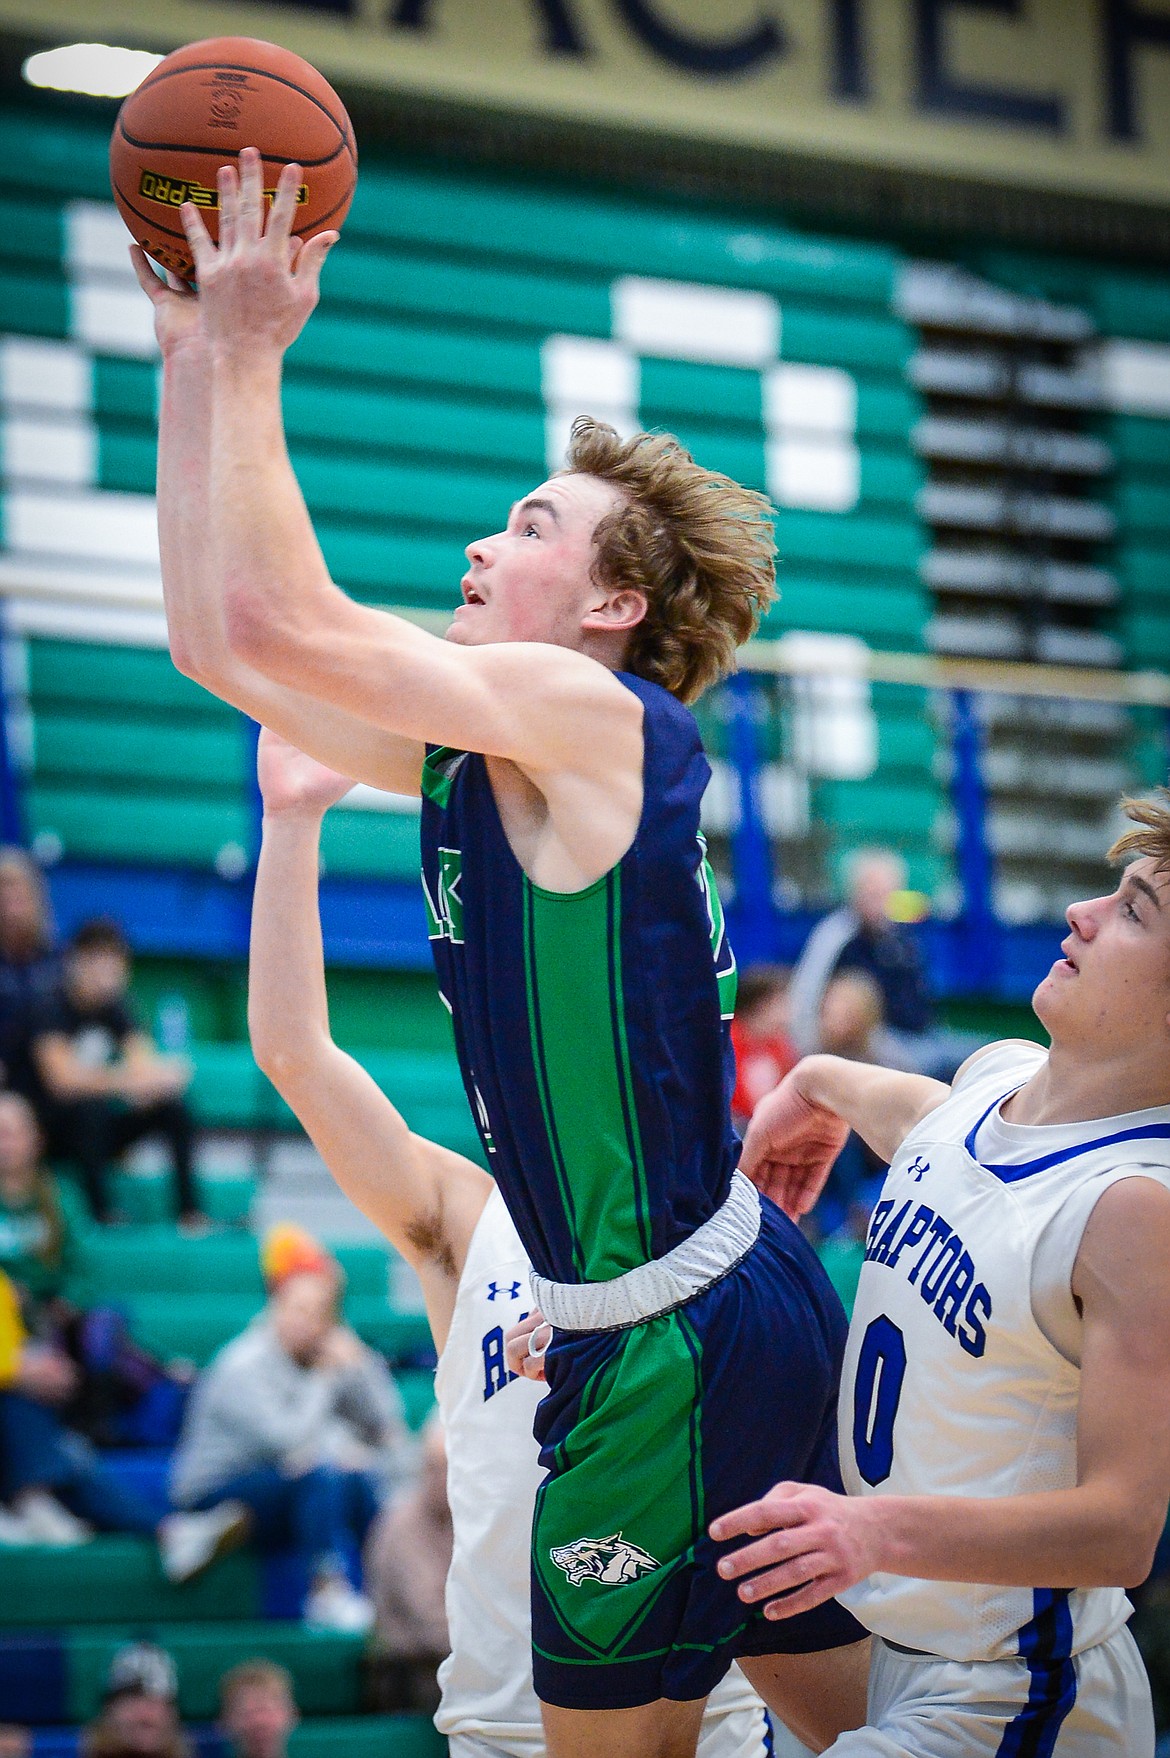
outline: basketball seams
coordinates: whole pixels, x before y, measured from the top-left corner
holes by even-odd
[[[220,59],[212,62],[192,62],[169,68],[160,67],[147,76],[131,95],[131,99],[151,88],[162,84],[164,80],[204,71],[213,72],[218,71],[241,72],[282,85],[304,97],[324,114],[345,143],[345,130],[333,113],[321,99],[293,80],[264,68]]]
[[[125,145],[137,151],[171,152],[206,156],[217,156],[222,164],[232,163],[237,157],[236,151],[224,151],[223,146],[198,146],[185,143],[143,140],[127,132],[120,120],[117,133]],[[265,165],[296,163],[306,170],[320,170],[334,163],[343,152],[347,153],[357,168],[347,141],[342,137],[334,150],[324,158],[310,159],[283,159],[261,154]]]

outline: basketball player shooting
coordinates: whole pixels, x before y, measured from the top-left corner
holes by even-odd
[[[1148,1681],[1129,1630],[1125,1588],[1145,1580],[1166,1518],[1170,1472],[1170,797],[1125,803],[1133,825],[1110,853],[1128,864],[1114,893],[1070,906],[1063,952],[1032,997],[1051,1049],[1020,1041],[997,1043],[969,1058],[951,1086],[820,1056],[807,1058],[755,1112],[742,1166],[795,1217],[810,1210],[851,1125],[891,1167],[871,1222],[842,1380],[838,1435],[848,1497],[790,1481],[713,1524],[717,1539],[750,1538],[719,1565],[747,1602],[781,1622],[838,1593],[874,1633],[868,1728],[845,1734],[831,1749],[842,1758],[1040,1758],[1152,1758],[1154,1727]]]
[[[435,1389],[446,1440],[454,1546],[446,1597],[452,1653],[440,1670],[442,1699],[435,1723],[448,1740],[451,1758],[540,1758],[545,1748],[531,1673],[528,1546],[540,1470],[532,1429],[542,1389],[506,1371],[503,1331],[529,1304],[529,1262],[493,1179],[479,1165],[414,1133],[363,1068],[336,1045],[330,1035],[318,901],[319,835],[323,814],[353,784],[264,729],[258,747],[258,776],[264,803],[263,837],[254,890],[249,978],[249,1028],[255,1058],[301,1121],[339,1185],[417,1271],[439,1360]],[[713,1691],[704,1716],[697,1758],[767,1758],[773,1746],[761,1703],[734,1667]],[[789,1707],[799,1728],[807,1709],[802,1692]]]
[[[698,827],[708,769],[688,703],[725,671],[775,589],[767,501],[696,465],[674,441],[578,423],[566,469],[514,506],[503,531],[470,545],[462,600],[445,641],[351,600],[331,582],[286,453],[280,402],[282,357],[312,311],[328,234],[289,247],[299,170],[284,171],[265,227],[258,155],[219,172],[220,246],[213,246],[194,207],[181,210],[198,277],[198,297],[162,285],[139,257],[139,276],[155,304],[166,370],[160,424],[159,509],[164,585],[175,664],[336,770],[422,800],[423,873],[434,957],[482,1145],[533,1266],[540,1307],[555,1328],[537,1426],[544,1469],[532,1534],[533,1671],[550,1753],[690,1758],[707,1696],[735,1658],[764,1698],[804,1677],[810,1724],[852,1726],[861,1718],[862,1629],[831,1600],[782,1626],[745,1606],[718,1572],[707,1521],[786,1477],[838,1486],[833,1414],[845,1321],[825,1275],[801,1234],[739,1174],[728,1108],[734,969]]]

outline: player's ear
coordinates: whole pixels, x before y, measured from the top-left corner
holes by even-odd
[[[582,621],[582,628],[615,632],[630,631],[645,619],[649,605],[644,593],[634,588],[623,587],[607,593],[588,609]]]

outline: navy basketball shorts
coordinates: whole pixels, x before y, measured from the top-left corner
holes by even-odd
[[[847,1319],[808,1241],[774,1205],[764,1200],[759,1240],[736,1268],[683,1307],[620,1332],[556,1334],[545,1359],[549,1390],[538,1410],[536,1431],[547,1476],[538,1492],[533,1531],[532,1586],[533,1667],[538,1697],[565,1708],[608,1709],[706,1697],[737,1657],[829,1649],[864,1639],[867,1633],[835,1600],[789,1620],[773,1622],[746,1606],[715,1570],[722,1551],[707,1536],[709,1521],[789,1478],[840,1490],[836,1441],[836,1401]]]

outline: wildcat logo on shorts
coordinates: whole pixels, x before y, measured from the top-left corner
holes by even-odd
[[[632,1581],[662,1566],[648,1552],[625,1540],[620,1531],[610,1536],[596,1540],[584,1538],[564,1547],[553,1547],[550,1551],[551,1560],[565,1573],[572,1586],[591,1578],[609,1584],[619,1584]]]

